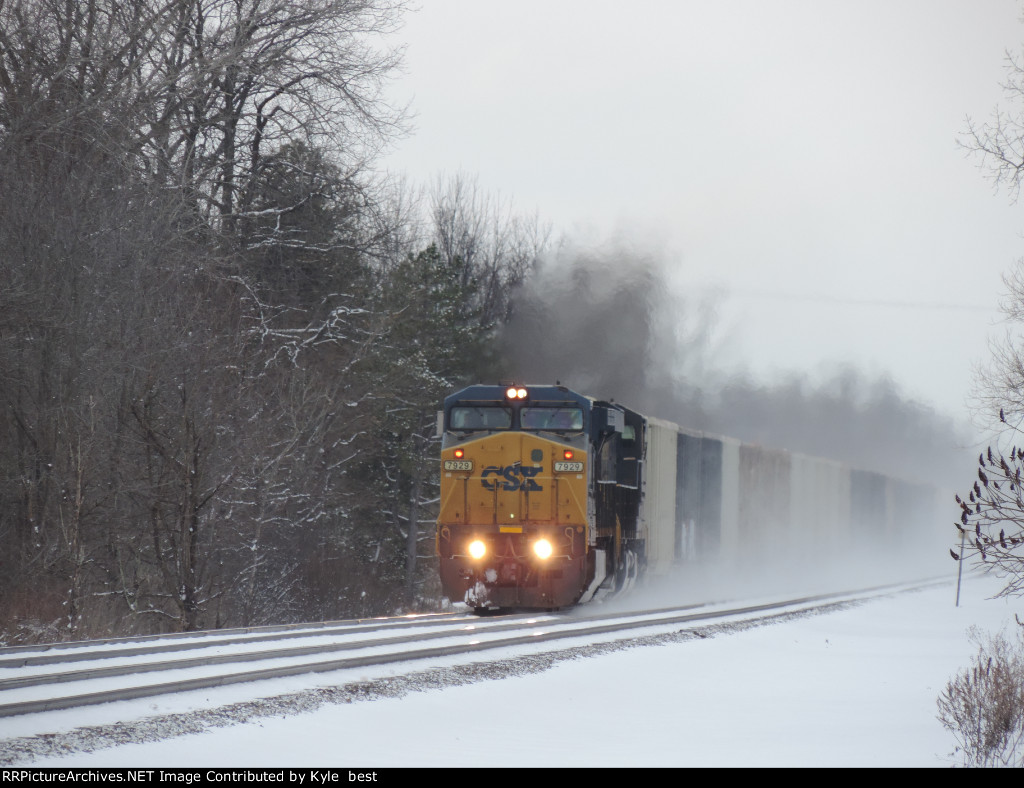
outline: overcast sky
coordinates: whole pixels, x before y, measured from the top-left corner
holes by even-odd
[[[1004,272],[1024,255],[1024,208],[993,187],[957,144],[968,116],[984,121],[1003,98],[1005,52],[1022,50],[1024,26],[1017,0],[703,0],[643,0],[627,3],[592,0],[424,0],[399,35],[407,43],[406,74],[391,89],[397,100],[411,100],[416,130],[384,161],[387,168],[424,182],[444,172],[476,175],[481,186],[589,244],[622,234],[666,259],[680,293],[692,296],[718,291],[722,365],[766,376],[791,370],[814,377],[848,361],[874,374],[889,373],[909,395],[954,415],[964,415],[972,365],[988,358],[987,339],[1003,331],[997,310]]]

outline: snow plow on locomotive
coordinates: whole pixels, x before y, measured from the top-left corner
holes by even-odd
[[[642,576],[668,576],[678,567],[699,562],[743,576],[749,570],[770,565],[775,572],[796,571],[861,554],[876,563],[880,543],[894,548],[943,535],[935,526],[948,496],[930,485],[913,483],[832,461],[691,430],[636,412],[613,402],[593,399],[559,385],[515,386],[474,385],[446,397],[438,425],[442,437],[439,516],[435,535],[443,595],[453,602],[464,602],[477,611],[563,608],[626,589]]]

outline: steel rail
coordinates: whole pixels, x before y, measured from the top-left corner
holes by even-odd
[[[258,651],[206,655],[153,662],[135,662],[127,664],[84,668],[61,672],[0,679],[0,691],[31,686],[131,675],[142,673],[275,659],[307,656],[342,651],[421,642],[441,638],[464,636],[471,633],[487,633],[519,629],[523,627],[523,622],[507,622],[503,619],[496,619],[494,624],[450,625],[444,630],[361,640],[346,640],[323,644],[294,646]],[[224,646],[223,641],[212,645],[194,644],[191,650]],[[122,657],[126,654],[109,655],[99,652],[99,659]],[[234,645],[244,645],[254,641],[244,640]],[[308,637],[322,637],[324,633],[317,633]],[[97,652],[93,652],[93,659],[97,658]]]
[[[812,595],[721,609],[669,608],[630,614],[620,613],[509,622],[496,619],[494,625],[479,625],[398,638],[382,638],[291,649],[275,649],[250,658],[262,660],[282,657],[282,652],[291,652],[290,656],[309,656],[324,652],[371,648],[383,645],[402,645],[443,637],[488,636],[505,632],[543,627],[547,630],[471,642],[363,655],[205,676],[147,685],[126,687],[51,698],[0,703],[0,717],[62,709],[290,676],[472,653],[491,649],[627,632],[643,629],[740,617],[774,618],[802,610],[882,596],[901,590],[910,590],[949,581],[944,579],[896,586],[880,586],[864,590]],[[184,662],[202,665],[231,664],[249,660],[249,655],[218,655],[210,657],[173,661],[151,670],[166,670],[192,666]],[[87,668],[89,677],[135,674],[142,671],[138,665],[123,666],[123,673],[94,673],[114,668]],[[5,687],[42,686],[56,681],[51,676],[6,680],[22,682]],[[83,680],[83,672],[70,672],[58,681]]]
[[[144,642],[137,646],[139,639],[123,638],[61,643],[43,647],[31,647],[23,646],[0,648],[0,669],[14,668],[187,651],[193,651],[197,649],[304,638],[354,634],[423,627],[449,626],[454,622],[475,622],[481,620],[474,616],[452,617],[459,614],[443,614],[445,618],[433,616],[428,619],[373,619],[374,624],[361,621],[300,624],[278,628],[272,627],[238,630],[210,630],[192,633],[177,633],[170,635],[143,636]],[[250,637],[238,636],[236,632],[265,632]],[[8,653],[35,651],[25,656],[6,656]],[[58,653],[39,653],[60,647]],[[202,642],[195,642],[200,636],[207,636]]]

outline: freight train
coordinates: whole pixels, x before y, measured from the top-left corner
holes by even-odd
[[[586,602],[601,594],[622,592],[642,576],[667,575],[683,565],[711,561],[736,568],[785,556],[789,565],[815,562],[868,545],[898,547],[932,525],[941,505],[938,491],[928,485],[911,483],[831,461],[690,430],[608,401],[593,399],[559,385],[474,385],[447,396],[437,421],[441,444],[440,505],[435,538],[443,594],[452,602],[463,602],[479,613],[501,609],[559,609]]]

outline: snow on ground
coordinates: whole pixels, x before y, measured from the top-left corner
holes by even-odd
[[[157,741],[124,744],[38,760],[16,756],[13,765],[99,767],[334,767],[769,766],[943,766],[958,763],[951,754],[956,742],[936,718],[936,698],[956,671],[968,665],[976,647],[967,633],[972,625],[990,633],[1012,625],[1015,611],[1024,618],[1023,602],[991,599],[1000,586],[991,577],[966,577],[959,607],[954,607],[956,583],[879,599],[827,613],[738,630],[712,629],[662,645],[606,650],[594,656],[534,662],[456,684],[399,682],[363,701],[349,692],[309,704],[310,712],[259,713],[240,724],[192,726],[197,732]],[[9,763],[18,722],[11,718],[0,731],[0,760]],[[122,719],[142,717],[158,706],[151,700],[117,705]],[[365,676],[327,674],[310,680],[309,687],[365,681]],[[203,692],[209,706],[235,702],[238,688]],[[79,725],[95,721],[95,709],[61,713],[78,716]],[[427,671],[430,667],[408,663],[403,672]],[[497,667],[509,655],[495,654],[489,664]],[[281,684],[279,692],[294,692],[295,682]]]

